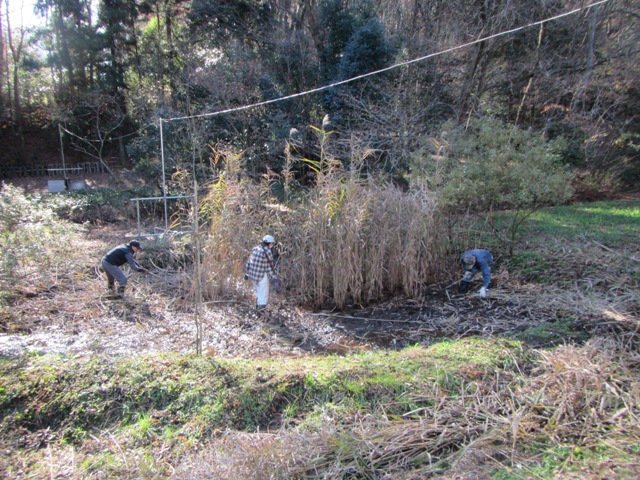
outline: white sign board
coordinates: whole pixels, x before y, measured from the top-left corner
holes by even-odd
[[[63,180],[49,180],[48,183],[48,189],[49,193],[53,193],[64,192],[66,191],[65,185],[65,181]]]

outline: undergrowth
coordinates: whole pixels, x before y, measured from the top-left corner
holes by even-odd
[[[529,353],[517,342],[491,341],[468,339],[460,342],[437,344],[427,349],[415,348],[400,352],[368,353],[346,357],[334,356],[306,358],[283,363],[277,360],[227,360],[195,356],[163,355],[112,360],[98,357],[87,359],[50,355],[1,360],[0,408],[4,416],[5,426],[33,431],[48,429],[58,432],[60,438],[77,439],[82,430],[101,425],[105,428],[115,425],[128,428],[151,415],[155,430],[189,425],[193,438],[201,439],[220,429],[251,431],[279,427],[281,417],[288,411],[289,421],[313,423],[313,413],[327,405],[338,404],[352,412],[375,412],[380,405],[385,405],[386,416],[401,415],[422,404],[408,399],[434,382],[444,395],[459,395],[458,365],[473,366],[474,375],[492,376],[495,368],[507,369],[530,361]],[[455,383],[446,382],[445,377],[458,378]],[[395,404],[397,399],[404,397],[408,400]],[[194,419],[201,429],[194,431]]]
[[[72,454],[75,478],[225,478],[232,470],[237,478],[307,478],[323,472],[321,478],[390,478],[408,470],[427,476],[456,468],[465,450],[500,446],[503,463],[483,465],[498,478],[552,478],[576,470],[602,468],[593,460],[606,453],[616,458],[615,473],[637,474],[634,446],[625,440],[640,433],[636,419],[640,411],[633,353],[614,340],[593,339],[581,348],[566,346],[549,352],[531,350],[515,340],[469,338],[395,351],[368,352],[343,356],[320,356],[290,359],[240,360],[166,354],[118,359],[35,356],[1,360],[0,392],[1,432],[3,448],[18,449],[25,459],[32,459],[31,475],[61,472]],[[10,477],[22,468],[3,461],[1,466]],[[45,466],[40,446],[57,453]]]
[[[11,185],[3,185],[0,194],[0,305],[5,304],[10,296],[24,289],[28,290],[34,287],[48,288],[55,284],[58,270],[81,269],[82,267],[76,263],[72,251],[73,240],[77,232],[77,227],[59,218],[54,209],[44,197],[27,195]]]

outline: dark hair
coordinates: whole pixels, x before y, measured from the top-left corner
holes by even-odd
[[[141,249],[141,245],[139,241],[135,240],[134,240],[130,242],[129,246],[131,247],[135,247],[139,249]]]

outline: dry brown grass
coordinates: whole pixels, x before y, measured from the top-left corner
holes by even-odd
[[[207,201],[207,211],[211,217],[210,236],[205,247],[204,269],[208,284],[207,294],[216,297],[235,292],[249,251],[268,232],[278,239],[279,267],[290,297],[298,302],[320,306],[328,304],[343,306],[349,303],[364,304],[378,300],[387,294],[397,292],[415,295],[421,286],[438,278],[448,267],[447,251],[448,245],[435,200],[429,192],[418,190],[404,192],[389,183],[358,179],[339,172],[322,176],[322,181],[303,199],[279,206],[268,194],[268,178],[261,187],[242,182],[225,181],[212,186]]]
[[[213,441],[197,454],[187,456],[172,477],[176,479],[199,478],[205,479],[304,478],[338,479],[351,477],[388,479],[439,478],[439,473],[450,472],[442,478],[489,478],[493,468],[521,465],[513,471],[517,478],[535,478],[536,474],[529,470],[536,461],[523,455],[523,450],[531,441],[547,443],[550,448],[568,445],[588,450],[604,444],[621,450],[629,446],[628,439],[640,434],[640,384],[638,380],[639,357],[636,351],[629,351],[622,342],[600,337],[580,347],[566,345],[553,351],[539,351],[541,362],[529,376],[500,375],[490,378],[477,378],[470,372],[460,372],[469,378],[461,384],[459,395],[445,396],[437,386],[423,392],[416,400],[429,401],[433,406],[406,413],[405,418],[386,419],[363,414],[347,419],[326,418],[320,431],[286,430],[268,433],[249,433],[228,432]],[[559,465],[556,474],[572,478],[567,466]],[[622,465],[630,471],[639,471],[632,461]],[[593,466],[594,472],[606,467],[601,464]]]

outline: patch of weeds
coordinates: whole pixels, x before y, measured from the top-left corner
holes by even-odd
[[[100,472],[101,474],[105,474],[108,472],[115,472],[125,467],[121,455],[108,451],[105,451],[92,455],[84,459],[79,466],[81,471],[91,474]]]
[[[152,417],[147,413],[145,413],[140,415],[137,421],[130,430],[133,436],[142,439],[151,438],[156,436],[156,430],[158,426],[159,420]]]
[[[354,378],[346,380],[344,385],[346,389],[351,395],[355,399],[363,399],[366,391],[366,385],[362,379]]]
[[[438,366],[449,370],[453,372],[457,371],[461,365],[473,364],[485,369],[492,370],[497,366],[502,365],[506,358],[512,358],[512,354],[520,356],[523,353],[522,346],[519,342],[514,340],[494,339],[488,339],[477,337],[469,337],[460,340],[452,341],[446,341],[431,345],[426,350],[426,354],[432,358],[438,360]]]
[[[376,386],[381,391],[394,395],[405,390],[406,386],[403,376],[391,372],[389,373],[378,373],[373,375],[369,380],[369,382]]]
[[[80,444],[92,428],[109,429],[134,447],[149,448],[160,440],[186,448],[217,431],[232,430],[254,431],[286,425],[320,431],[329,425],[347,425],[362,412],[388,420],[426,406],[432,398],[421,393],[433,386],[434,379],[453,395],[460,395],[460,387],[466,378],[486,378],[502,368],[513,369],[512,362],[523,362],[523,350],[520,342],[497,339],[467,338],[433,345],[429,348],[417,347],[388,352],[364,352],[353,355],[308,357],[291,360],[212,360],[208,358],[170,354],[134,357],[106,361],[98,356],[88,359],[54,356],[30,358],[25,362],[0,363],[1,410],[6,426],[12,428],[49,428],[71,443]],[[25,417],[16,422],[17,413]]]
[[[303,381],[303,387],[307,393],[307,396],[316,396],[330,398],[332,391],[337,389],[338,385],[335,378],[335,375],[330,375],[320,374],[314,371],[306,374]]]
[[[52,273],[63,267],[65,272],[76,268],[77,255],[69,248],[77,230],[67,222],[60,220],[53,210],[45,204],[40,196],[27,195],[21,190],[6,184],[0,191],[0,241],[4,254],[0,256],[0,300],[6,303],[23,288],[30,290],[36,285],[46,285],[54,283],[53,279],[58,280],[57,275]]]
[[[65,430],[62,439],[64,443],[72,445],[81,445],[82,441],[86,438],[87,434],[86,430],[80,427],[73,428],[69,428]]]
[[[449,369],[439,368],[436,373],[434,379],[434,383],[444,390],[452,395],[456,395],[460,393],[461,381],[462,379]]]
[[[130,216],[134,216],[134,207],[131,202],[131,198],[142,197],[152,197],[157,193],[154,189],[146,186],[126,190],[109,188],[99,188],[87,190],[80,190],[58,195],[47,195],[46,204],[53,208],[59,217],[76,223],[93,222],[99,219],[105,222],[115,222],[120,220],[123,212]],[[160,200],[153,202],[142,202],[139,206],[141,212],[151,216],[160,204]]]
[[[307,431],[314,432],[322,431],[330,425],[347,424],[353,417],[357,410],[343,402],[339,400],[338,402],[328,402],[317,405],[301,419],[300,428]]]
[[[528,478],[553,479],[566,477],[571,478],[592,478],[617,478],[626,479],[637,478],[636,454],[629,449],[613,448],[607,445],[600,444],[594,446],[584,447],[573,445],[558,445],[546,448],[542,451],[538,462],[521,465],[517,468],[503,468],[493,471],[493,478],[499,480],[512,480]]]
[[[435,344],[426,349],[426,354],[431,361],[431,366],[428,375],[435,381],[438,386],[453,395],[459,395],[463,384],[494,375],[497,370],[514,371],[519,372],[532,362],[532,355],[530,351],[519,340],[490,339],[471,337],[455,341],[446,341]]]
[[[300,408],[296,403],[291,403],[286,405],[283,409],[282,414],[282,418],[284,425],[291,422],[295,422],[296,418],[300,416]]]
[[[497,480],[513,480],[527,478],[554,479],[565,469],[572,456],[572,449],[565,446],[557,446],[548,449],[542,454],[542,458],[540,462],[535,464],[520,465],[516,468],[504,469],[499,469],[493,472],[493,478]]]
[[[261,426],[268,426],[271,415],[269,407],[273,399],[271,390],[265,390],[258,392],[249,389],[241,392],[235,396],[235,427],[240,430],[245,430],[252,431]]]
[[[516,272],[526,281],[535,282],[543,282],[549,270],[544,255],[537,252],[527,251],[516,252],[508,263],[507,268]]]
[[[553,322],[545,323],[527,329],[516,334],[514,338],[529,344],[540,347],[549,347],[565,343],[573,343],[582,344],[590,338],[590,333],[578,325],[574,317],[562,317]]]

